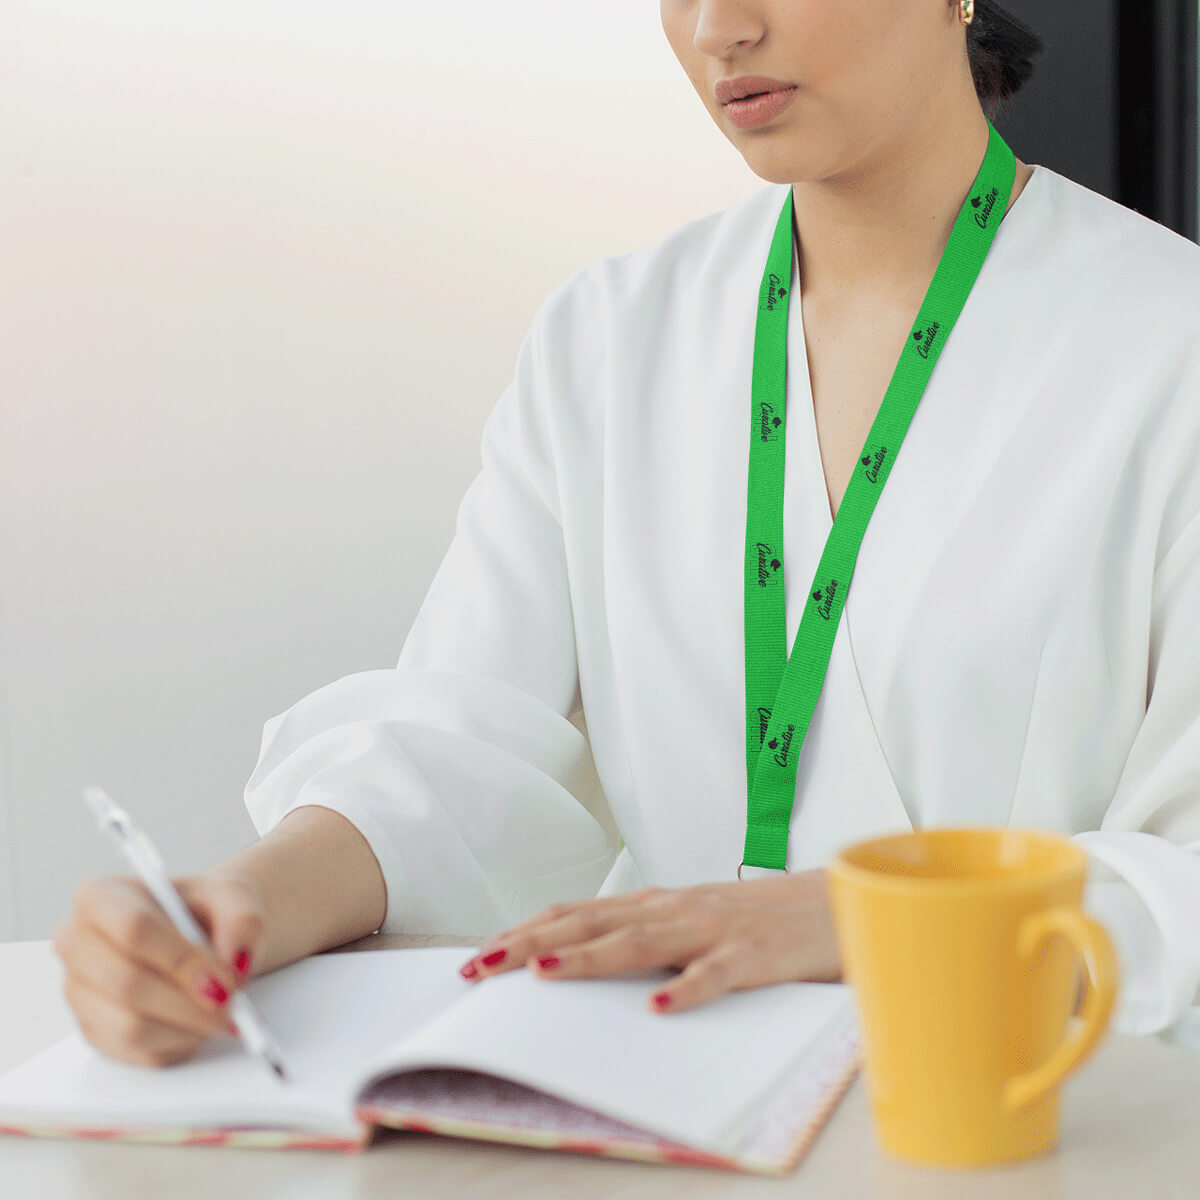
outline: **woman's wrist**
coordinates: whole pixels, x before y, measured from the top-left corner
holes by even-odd
[[[255,957],[254,974],[260,974],[377,931],[386,916],[386,888],[381,869],[365,838],[349,820],[334,810],[314,805],[294,809],[261,839],[208,869],[206,876],[240,879],[260,895],[265,919],[264,935]]]
[[[822,867],[788,874],[785,878],[791,886],[791,902],[802,916],[804,935],[809,953],[805,956],[813,963],[813,971],[806,976],[814,981],[829,982],[843,982],[843,971],[833,914],[828,872]]]

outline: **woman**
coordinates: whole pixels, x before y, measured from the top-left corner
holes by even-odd
[[[1037,39],[988,0],[886,0],[661,0],[663,30],[711,116],[768,186],[728,210],[689,222],[651,250],[596,261],[546,298],[482,437],[483,468],[462,502],[455,537],[393,669],[354,674],[320,689],[268,723],[245,800],[263,839],[180,888],[213,936],[212,956],[183,942],[132,882],[89,880],[56,936],[68,999],[92,1043],[113,1056],[151,1065],[177,1061],[224,1027],[227,995],[249,976],[379,929],[491,935],[462,970],[472,980],[522,966],[553,979],[670,965],[681,973],[647,1004],[669,1015],[734,988],[841,977],[823,870],[839,845],[914,826],[1011,823],[1075,834],[1097,867],[1088,903],[1113,930],[1125,976],[1117,1028],[1185,1035],[1197,1010],[1200,808],[1200,424],[1200,250],[1165,229],[1046,169],[1008,160],[1004,186],[972,193],[998,148],[987,116],[1026,79]],[[811,721],[802,729],[752,696],[794,645],[810,595],[827,605],[817,568],[837,516],[885,461],[869,442],[884,395],[916,356],[936,361],[863,539]],[[937,271],[975,217],[990,240],[950,334],[922,306]],[[759,764],[780,758],[796,776],[784,827],[786,874],[747,832]],[[786,454],[779,544],[751,535],[747,488],[760,441]],[[757,365],[763,310],[779,308],[778,406],[761,399]],[[763,675],[746,670],[757,591],[780,580]]]

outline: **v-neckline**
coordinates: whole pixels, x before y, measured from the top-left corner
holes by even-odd
[[[830,696],[838,695],[838,716],[844,729],[859,730],[857,748],[862,756],[862,770],[870,770],[874,761],[878,786],[871,789],[872,800],[880,805],[879,819],[890,828],[905,832],[916,827],[885,754],[867,698],[852,636],[848,598],[846,610],[842,613],[822,688],[823,704],[830,705]],[[802,311],[792,323],[790,308],[787,345],[789,373],[798,359],[796,382],[789,381],[787,402],[800,404],[804,429],[797,431],[805,442],[796,448],[806,458],[798,472],[803,478],[799,485],[809,493],[802,502],[806,550],[814,569],[830,535],[835,519],[829,499],[819,441]],[[802,611],[788,613],[786,643],[790,656]],[[799,254],[794,252],[791,299],[798,308],[800,300]],[[796,585],[785,575],[785,598]],[[809,523],[809,512],[818,513],[815,527]],[[794,550],[786,559],[789,564],[797,561]],[[788,536],[785,516],[785,543]]]

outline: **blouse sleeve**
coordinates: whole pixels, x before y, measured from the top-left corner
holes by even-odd
[[[1200,1050],[1200,629],[1200,482],[1194,465],[1200,461],[1200,432],[1184,448],[1185,473],[1162,540],[1152,583],[1146,715],[1131,746],[1119,784],[1099,831],[1076,834],[1075,839],[1089,854],[1094,867],[1087,893],[1086,906],[1108,927],[1117,950],[1122,982],[1113,1028],[1128,1034],[1157,1034]]]
[[[481,442],[482,467],[459,505],[454,536],[406,639],[397,666],[348,675],[315,691],[264,725],[259,759],[245,789],[245,803],[260,835],[300,805],[319,805],[341,813],[363,833],[380,865],[388,893],[383,931],[490,935],[526,918],[552,902],[594,895],[617,856],[617,836],[599,790],[586,734],[571,718],[579,711],[577,653],[557,481],[551,406],[564,400],[548,394],[543,304],[519,350],[514,376],[486,421]]]

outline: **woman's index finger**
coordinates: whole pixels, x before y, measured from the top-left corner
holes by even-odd
[[[179,979],[186,984],[196,971],[213,972],[216,967],[225,975],[229,975],[228,969],[219,964],[210,948],[193,943],[177,930],[166,913],[140,881],[123,877],[114,877],[96,881],[79,910],[81,917],[120,952],[152,968],[163,975]]]

